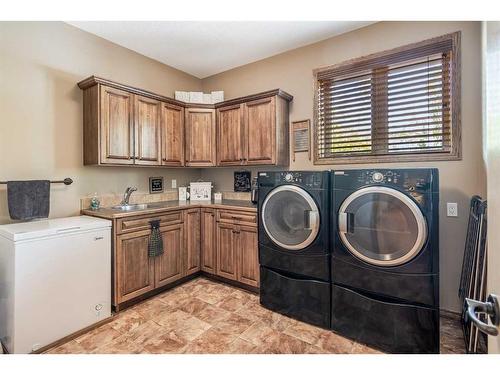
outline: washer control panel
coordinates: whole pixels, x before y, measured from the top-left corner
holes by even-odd
[[[357,176],[358,182],[363,185],[377,184],[390,185],[396,185],[407,191],[426,190],[429,188],[429,180],[425,174],[420,175],[416,173],[409,174],[403,171],[395,170],[387,170],[365,170]]]
[[[359,176],[358,181],[365,184],[382,183],[392,183],[396,184],[400,183],[403,179],[399,171],[385,170],[378,171],[376,170],[368,170]]]

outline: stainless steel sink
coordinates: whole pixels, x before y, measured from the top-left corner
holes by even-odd
[[[143,210],[148,208],[151,207],[150,205],[146,204],[133,204],[129,205],[119,205],[111,207],[114,210],[126,211]]]

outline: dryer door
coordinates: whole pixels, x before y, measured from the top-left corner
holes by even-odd
[[[311,195],[301,188],[293,185],[283,185],[272,190],[267,196],[262,205],[261,216],[262,224],[267,234],[272,241],[283,249],[290,250],[300,250],[305,248],[312,243],[318,234],[320,226],[320,217],[317,205]]]
[[[339,235],[343,243],[354,256],[370,264],[381,266],[396,266],[408,262],[419,254],[427,239],[427,224],[425,218],[416,203],[408,196],[397,190],[387,187],[373,186],[360,189],[349,196],[342,204],[339,211]]]

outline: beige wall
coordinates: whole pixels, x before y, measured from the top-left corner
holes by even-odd
[[[297,161],[291,164],[290,169],[298,170],[303,169],[389,167],[438,167],[440,172],[441,190],[440,234],[441,238],[441,303],[443,308],[455,311],[460,311],[457,295],[466,230],[469,198],[474,194],[484,195],[486,190],[485,172],[481,152],[482,143],[481,134],[481,38],[479,22],[381,22],[367,27],[247,65],[207,78],[203,80],[203,89],[207,91],[220,89],[225,91],[225,96],[231,98],[279,87],[292,94],[294,98],[291,108],[290,120],[312,119],[313,97],[313,69],[422,40],[458,30],[462,30],[462,109],[463,161],[420,163],[390,164],[345,165],[317,167],[307,160],[304,154],[298,154]],[[214,171],[202,170],[202,178],[214,180],[219,190],[231,189],[233,168]],[[447,201],[459,203],[459,218],[446,218],[445,206]]]
[[[198,90],[202,87],[199,79],[133,52],[61,22],[0,22],[0,180],[27,179],[60,179],[71,176],[75,182],[72,186],[53,185],[51,192],[51,217],[74,215],[79,213],[79,198],[95,192],[101,193],[122,193],[127,185],[137,185],[140,191],[147,191],[148,176],[164,176],[168,188],[173,177],[180,184],[199,177],[199,170],[140,168],[113,168],[84,167],[82,161],[82,93],[75,83],[93,74],[153,91],[164,95],[173,96],[174,90]],[[0,185],[0,223],[9,221],[5,185]]]

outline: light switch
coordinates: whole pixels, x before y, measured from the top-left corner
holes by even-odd
[[[173,189],[177,188],[177,184],[176,179],[172,179],[171,186]]]
[[[449,202],[447,204],[447,216],[450,217],[457,217],[458,215],[458,207],[457,203],[453,203]]]

